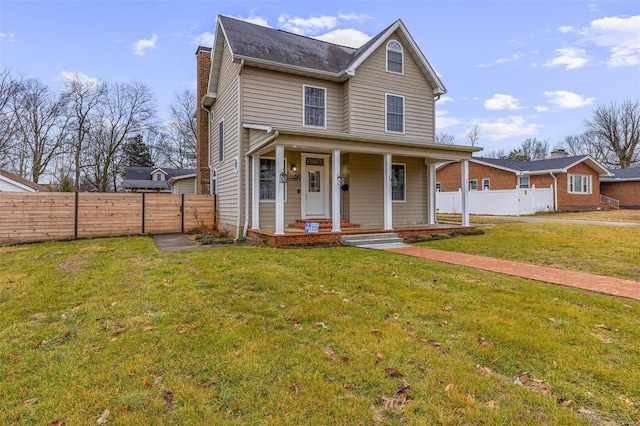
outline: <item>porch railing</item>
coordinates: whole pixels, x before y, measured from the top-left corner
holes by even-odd
[[[600,194],[600,202],[601,204],[605,204],[615,209],[619,209],[619,200]]]

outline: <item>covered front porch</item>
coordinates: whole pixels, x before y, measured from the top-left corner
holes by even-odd
[[[475,148],[449,145],[429,144],[386,138],[382,141],[340,133],[336,134],[280,129],[251,148],[247,154],[250,166],[247,174],[250,224],[247,235],[266,239],[269,245],[289,245],[317,243],[338,244],[341,235],[352,233],[395,232],[402,236],[438,233],[452,226],[436,224],[436,198],[435,165],[444,161],[462,161],[462,181],[468,180],[468,160]],[[462,227],[469,227],[468,204],[462,202]],[[464,186],[462,194],[467,195],[468,188]]]

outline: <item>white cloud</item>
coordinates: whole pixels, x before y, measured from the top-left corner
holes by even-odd
[[[559,56],[543,64],[543,66],[548,67],[565,66],[565,70],[577,69],[583,67],[588,61],[588,59],[585,50],[573,47],[565,48],[553,50]]]
[[[341,20],[350,21],[354,20],[359,22],[363,22],[364,21],[372,18],[370,15],[366,14],[360,14],[354,13],[344,14],[340,13],[338,16]]]
[[[246,17],[238,16],[238,19],[258,25],[271,28],[271,27],[268,23],[267,19],[261,16],[256,15],[253,10],[252,10],[249,17]]]
[[[439,100],[438,99],[438,104],[440,105],[448,102],[452,102],[455,100],[451,97],[447,96],[441,96]]]
[[[590,105],[597,99],[595,98],[586,98],[581,95],[572,92],[561,90],[557,90],[555,91],[546,91],[542,94],[548,99],[548,101],[559,108],[568,109],[572,109]]]
[[[281,27],[286,30],[294,33],[303,35],[316,34],[321,31],[334,29],[337,25],[337,18],[332,16],[323,15],[319,16],[312,16],[309,18],[293,17],[287,14],[281,14],[278,19],[278,21]]]
[[[153,34],[151,39],[141,39],[133,43],[133,53],[138,56],[144,56],[147,50],[155,48],[158,37],[157,34]]]
[[[445,110],[440,110],[436,109],[436,126],[438,130],[453,126],[460,124],[460,120],[454,117],[449,117],[447,114],[449,113]]]
[[[570,26],[562,26],[558,28],[558,31],[562,33],[568,33],[574,31],[574,27]]]
[[[480,135],[483,140],[497,141],[513,137],[531,136],[537,134],[539,130],[542,126],[534,123],[528,123],[524,117],[520,116],[508,116],[508,117],[498,119],[492,122],[490,122],[483,120],[474,120],[472,124],[478,125]]]
[[[365,44],[371,37],[361,31],[353,29],[338,29],[313,38],[320,40],[344,46],[357,48]]]
[[[490,67],[499,64],[511,62],[516,61],[522,57],[522,53],[517,52],[510,57],[499,58],[492,62],[493,63],[485,64],[481,64],[475,66],[481,68],[487,67]]]
[[[515,110],[524,108],[518,104],[518,99],[510,95],[502,94],[494,94],[492,98],[489,99],[484,102],[484,108],[491,110]]]
[[[215,38],[215,34],[210,32],[204,32],[194,37],[194,43],[199,45],[201,46],[205,46],[209,47],[213,46],[214,38]]]
[[[537,106],[535,107],[536,111],[541,112],[545,112],[549,111],[549,108],[545,106]]]
[[[62,78],[65,82],[71,82],[76,81],[82,84],[83,87],[89,87],[93,88],[102,82],[99,79],[92,77],[87,76],[86,74],[63,71],[60,74]]]
[[[15,34],[13,33],[6,33],[0,32],[0,41],[14,42],[15,40]]]
[[[607,65],[614,67],[623,66],[634,66],[640,64],[640,14],[635,16],[619,17],[608,17],[599,19],[592,21],[588,27],[583,30],[582,34],[588,42],[592,43],[597,46],[609,49],[610,55],[607,61]]]

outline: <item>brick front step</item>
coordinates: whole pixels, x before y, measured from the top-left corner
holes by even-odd
[[[295,223],[289,225],[290,228],[295,229],[300,229],[304,230],[307,223],[319,223],[319,230],[332,230],[332,219],[297,219]],[[358,224],[349,223],[347,220],[342,219],[340,222],[341,229],[355,229],[361,226]]]

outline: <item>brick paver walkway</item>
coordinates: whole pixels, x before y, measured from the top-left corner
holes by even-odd
[[[541,266],[487,257],[413,246],[404,248],[390,248],[389,251],[426,259],[500,273],[528,279],[566,286],[633,299],[640,300],[640,282],[636,281],[585,273]]]

